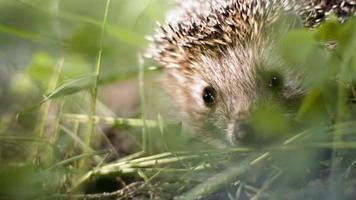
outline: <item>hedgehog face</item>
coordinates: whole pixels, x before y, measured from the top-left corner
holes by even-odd
[[[222,54],[213,57],[204,55],[189,65],[167,70],[166,84],[168,91],[177,104],[182,114],[184,122],[188,124],[200,135],[205,135],[209,141],[212,138],[226,138],[220,141],[227,141],[231,144],[239,144],[244,143],[254,137],[253,129],[249,126],[249,118],[251,113],[258,103],[267,99],[276,99],[270,97],[276,97],[281,101],[293,98],[303,93],[300,87],[300,79],[296,73],[282,67],[275,61],[266,61],[260,52],[253,49],[232,48],[227,50]]]
[[[241,128],[243,123],[247,121],[247,117],[253,104],[258,96],[258,91],[256,81],[256,69],[252,59],[252,51],[239,51],[236,49],[230,49],[223,55],[215,57],[207,56],[202,56],[195,62],[188,66],[169,70],[167,79],[171,82],[167,86],[173,86],[176,88],[168,88],[168,91],[177,102],[181,110],[184,121],[191,125],[193,130],[205,135],[211,140],[211,136],[217,138],[226,138],[230,143],[235,144],[242,138],[246,136],[245,130],[238,130],[237,125]]]

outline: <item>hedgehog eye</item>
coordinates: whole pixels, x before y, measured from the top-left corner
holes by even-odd
[[[205,104],[207,107],[211,107],[215,104],[216,100],[216,93],[215,89],[209,86],[205,88],[204,88],[202,96],[202,100],[203,99]]]
[[[268,86],[273,89],[280,89],[282,87],[283,83],[281,76],[278,74],[272,74],[269,79]]]

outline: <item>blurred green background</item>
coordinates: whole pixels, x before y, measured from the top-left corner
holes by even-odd
[[[105,129],[108,136],[93,136],[97,139],[86,138],[91,129],[96,129],[95,125],[88,123],[78,123],[70,119],[63,123],[59,123],[61,113],[93,114],[93,98],[96,99],[96,108],[98,115],[109,117],[140,117],[138,76],[139,72],[139,59],[144,53],[147,43],[144,37],[154,32],[155,21],[163,19],[167,4],[165,0],[58,0],[0,0],[0,164],[0,198],[34,198],[39,192],[42,196],[47,191],[67,190],[65,177],[67,173],[63,171],[39,172],[40,168],[47,169],[59,162],[83,153],[96,152],[91,147],[98,149],[110,149],[115,152],[113,158],[117,158],[140,150],[140,129],[138,128],[136,136],[131,137],[127,129],[111,130],[111,125],[99,127]],[[95,75],[98,65],[100,69],[99,78],[97,84]],[[80,169],[83,164],[78,162],[75,168]],[[99,93],[93,96],[93,89]],[[126,134],[116,135],[124,130]],[[78,172],[69,172],[83,174],[85,170]],[[104,15],[108,16],[104,25]],[[99,61],[99,53],[103,54]],[[109,138],[113,143],[108,142]]]
[[[153,26],[156,20],[162,19],[166,6],[166,1],[156,0],[115,0],[110,3],[108,14],[108,18],[103,37],[102,49],[100,45],[101,33],[106,1],[94,0],[78,0],[74,1],[66,0],[33,0],[29,1],[21,0],[1,0],[0,5],[0,47],[1,51],[0,58],[1,103],[0,104],[2,113],[10,112],[15,110],[19,111],[34,103],[30,100],[37,100],[48,89],[48,85],[54,72],[59,70],[59,66],[63,61],[63,66],[59,82],[93,73],[97,62],[99,49],[103,52],[100,77],[102,83],[108,84],[131,78],[137,74],[139,54],[143,52],[146,44],[144,37],[153,31]]]
[[[114,0],[109,2],[100,0],[34,0],[6,0],[0,2],[0,95],[0,102],[1,126],[8,135],[12,135],[14,131],[19,136],[25,136],[24,132],[31,135],[36,135],[41,123],[49,123],[44,115],[57,116],[58,106],[43,108],[49,111],[41,111],[40,103],[44,102],[44,95],[48,95],[49,99],[66,101],[62,108],[66,112],[90,114],[91,105],[90,93],[94,87],[99,94],[95,95],[99,102],[103,101],[105,109],[98,106],[97,111],[106,116],[134,117],[140,114],[139,105],[139,90],[138,85],[139,59],[144,53],[147,43],[144,37],[154,32],[155,21],[163,19],[164,11],[167,7],[167,1],[157,0]],[[99,61],[99,52],[103,53],[100,59],[99,87],[94,86],[96,69]],[[104,15],[107,14],[107,21],[103,30]],[[41,132],[51,132],[46,130]]]

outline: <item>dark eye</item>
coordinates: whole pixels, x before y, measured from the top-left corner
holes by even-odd
[[[280,89],[283,85],[282,79],[281,79],[280,75],[276,74],[272,74],[269,79],[268,86],[273,89]]]
[[[209,87],[204,88],[203,92],[202,97],[206,106],[209,107],[213,106],[215,104],[216,98],[216,93],[215,89],[209,86]]]

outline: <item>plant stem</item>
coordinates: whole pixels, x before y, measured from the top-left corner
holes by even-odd
[[[84,141],[87,146],[91,146],[92,140],[93,135],[95,131],[95,120],[94,116],[96,115],[96,102],[99,83],[100,74],[101,70],[101,64],[103,49],[103,43],[105,31],[105,24],[106,26],[109,10],[110,4],[110,0],[107,0],[106,2],[104,16],[102,23],[100,40],[99,49],[96,66],[94,74],[95,76],[94,84],[91,91],[91,107],[89,115],[89,118],[88,131],[84,139]],[[84,152],[87,153],[91,153],[89,152]]]

